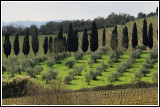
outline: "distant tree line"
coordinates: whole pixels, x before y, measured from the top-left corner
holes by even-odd
[[[68,27],[70,23],[72,23],[76,31],[77,30],[79,32],[83,31],[85,27],[89,30],[93,29],[92,28],[92,25],[93,21],[88,19],[89,20],[85,20],[84,19],[80,20],[68,21],[57,22],[51,21],[45,24],[46,25],[41,25],[40,28],[37,29],[40,35],[47,35],[54,34],[58,34],[59,29],[62,27],[63,27],[63,31],[64,33],[68,33],[69,29]],[[125,23],[135,19],[135,17],[128,14],[121,14],[123,13],[119,14],[112,13],[106,18],[102,17],[98,17],[94,19],[96,21],[97,27],[98,29],[106,27],[112,27],[118,24],[125,24]],[[25,33],[26,27],[22,26],[17,26],[9,25],[7,26],[3,26],[2,29],[2,35],[4,36],[7,31],[11,36],[12,36],[16,34],[17,32],[19,36],[24,35],[25,35]],[[36,25],[32,25],[28,28],[29,30],[29,35],[33,34],[31,30],[36,27]]]

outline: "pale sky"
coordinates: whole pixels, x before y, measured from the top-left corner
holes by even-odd
[[[21,21],[29,20],[38,21],[42,21],[61,20],[75,20],[79,19],[79,20],[83,19],[85,20],[89,19],[92,20],[97,17],[102,17],[106,18],[109,14],[113,12],[117,14],[122,13],[130,13],[128,14],[135,16],[136,18],[139,12],[143,12],[147,14],[151,12],[155,12],[157,7],[159,7],[159,2],[142,2],[144,1],[138,2],[91,2],[44,2],[13,2],[1,1],[1,15],[2,21],[8,22]]]

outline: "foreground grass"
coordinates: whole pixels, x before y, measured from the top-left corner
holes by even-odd
[[[53,94],[42,93],[42,95],[34,95],[30,96],[18,97],[12,98],[2,99],[2,105],[158,105],[158,87],[152,87],[148,88],[139,88],[131,89],[133,88],[121,89],[110,90],[96,91],[78,92],[74,92],[59,94],[51,93]]]

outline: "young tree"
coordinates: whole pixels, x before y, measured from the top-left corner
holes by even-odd
[[[88,49],[88,44],[89,46],[88,38],[87,29],[86,27],[83,33],[82,46],[83,53],[84,51],[85,53]]]
[[[127,51],[129,43],[128,32],[128,28],[125,26],[123,30],[122,45],[122,47],[124,47]]]
[[[5,56],[6,54],[7,60],[9,55],[10,55],[11,51],[11,44],[9,40],[9,35],[10,34],[6,33],[4,43],[3,45],[4,51]]]
[[[71,56],[71,52],[73,51],[73,39],[74,41],[73,30],[72,23],[70,23],[69,28],[68,36],[67,41],[68,50],[70,53]]]
[[[90,74],[86,74],[85,76],[85,80],[89,86],[90,81],[92,80],[92,76]]]
[[[27,58],[27,54],[28,55],[30,51],[29,38],[29,32],[27,27],[26,32],[23,43],[23,52],[25,56],[26,54],[26,58]]]
[[[117,26],[114,27],[116,28],[112,31],[111,40],[111,47],[113,51],[117,51],[118,45],[118,39]]]
[[[148,37],[149,37],[148,41],[148,45],[151,50],[153,46],[153,29],[152,24],[151,22],[149,26]]]
[[[19,49],[20,51],[19,44],[19,39],[18,34],[16,34],[14,42],[14,52],[16,56],[19,54]]]
[[[44,49],[44,53],[47,54],[48,50],[48,37],[46,36],[44,40],[43,49]]]
[[[143,43],[146,47],[148,45],[148,41],[147,28],[147,23],[146,19],[144,19],[143,24]]]
[[[105,46],[105,40],[106,42],[105,38],[106,38],[105,28],[104,28],[103,32],[103,36],[102,43],[103,41],[103,46]]]
[[[132,47],[135,49],[138,43],[137,32],[137,27],[135,21],[134,23],[132,35]]]
[[[50,36],[49,41],[49,52],[52,53],[53,51],[53,40],[52,36]]]
[[[39,43],[37,31],[37,28],[34,28],[32,35],[32,48],[35,55],[36,57],[36,55],[39,50]]]
[[[78,33],[76,29],[74,32],[74,34],[73,47],[74,47],[73,50],[74,52],[78,51]]]
[[[97,22],[93,21],[92,26],[91,34],[90,37],[91,35],[90,43],[90,47],[92,52],[96,51],[98,48],[98,33],[96,23]]]

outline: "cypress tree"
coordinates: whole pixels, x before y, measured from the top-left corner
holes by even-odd
[[[123,30],[122,43],[122,47],[125,47],[123,48],[128,49],[129,42],[128,33],[128,28],[125,26]]]
[[[58,34],[58,39],[61,39],[62,41],[63,37],[63,31],[62,27],[61,27]]]
[[[91,35],[90,43],[90,47],[92,52],[96,51],[98,48],[98,34],[97,27],[95,21],[93,21],[92,26],[91,34],[90,37]]]
[[[132,34],[132,46],[135,50],[135,46],[136,47],[138,43],[137,32],[137,27],[135,22],[134,22]]]
[[[43,48],[44,50],[44,54],[47,54],[48,50],[48,37],[46,36],[44,40]]]
[[[78,51],[78,33],[76,29],[74,32],[74,43],[73,41],[74,46],[73,44],[74,49],[73,50],[74,52]]]
[[[27,27],[26,31],[23,43],[23,52],[25,56],[26,54],[26,58],[27,58],[27,54],[28,55],[30,51],[29,38],[29,32]]]
[[[105,28],[104,28],[103,32],[103,36],[102,43],[103,41],[103,46],[105,46],[105,36],[106,38]]]
[[[19,54],[19,49],[20,51],[19,44],[19,39],[18,34],[16,34],[14,42],[14,52],[16,56]]]
[[[148,36],[149,37],[148,41],[149,39],[148,44],[149,48],[152,49],[153,45],[153,30],[152,23],[150,23],[149,27]]]
[[[69,53],[70,51],[70,56],[71,54],[71,53],[73,50],[73,44],[74,46],[73,42],[74,38],[73,34],[73,30],[72,23],[69,24],[69,29],[67,41],[67,44],[68,48],[67,46]]]
[[[111,40],[111,47],[113,51],[117,51],[118,45],[118,39],[117,26],[114,27],[116,28],[112,31]]]
[[[4,54],[6,55],[7,59],[8,59],[9,54],[10,56],[11,50],[11,44],[9,40],[9,33],[6,33],[5,36],[5,38],[3,46],[4,50]]]
[[[143,24],[143,43],[146,47],[148,45],[148,41],[147,28],[147,23],[146,19],[144,19]]]
[[[85,26],[85,29],[83,33],[82,46],[83,53],[84,51],[85,53],[88,49],[89,42],[88,39],[87,28]]]
[[[49,52],[52,53],[53,51],[53,40],[52,36],[50,36],[49,41]]]
[[[36,29],[35,27],[32,33],[32,49],[35,55],[36,57],[36,55],[39,50],[39,43],[37,31],[37,27]]]

